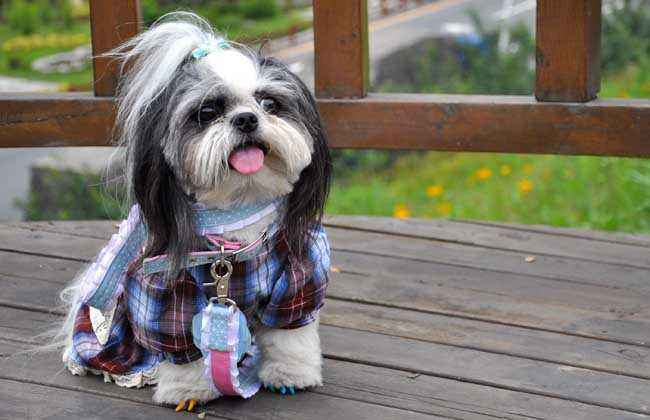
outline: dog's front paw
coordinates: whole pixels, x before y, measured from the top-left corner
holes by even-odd
[[[166,361],[159,364],[159,379],[153,397],[153,401],[159,404],[168,404],[176,406],[176,411],[192,411],[197,403],[204,403],[213,400],[219,396],[208,382],[203,373],[204,369],[203,359],[183,365],[175,365]]]
[[[266,389],[270,391],[288,395],[294,395],[296,391],[311,387],[322,385],[322,378],[320,366],[308,365],[293,363],[289,363],[278,361],[264,361],[259,372],[259,376]]]

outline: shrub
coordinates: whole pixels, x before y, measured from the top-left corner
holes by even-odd
[[[26,202],[16,202],[17,207],[23,209],[25,220],[73,220],[96,219],[118,219],[123,216],[119,201],[113,197],[116,193],[120,193],[119,186],[115,186],[113,190],[107,191],[102,186],[102,177],[95,173],[85,171],[81,172],[44,167],[32,168],[32,177],[30,193]]]
[[[239,9],[244,17],[250,19],[261,19],[275,16],[279,14],[280,10],[276,0],[243,0],[240,4]]]
[[[9,27],[15,31],[26,35],[34,33],[42,24],[41,13],[40,13],[38,4],[29,2],[22,0],[11,0],[4,9],[4,16]]]
[[[650,56],[650,0],[626,0],[617,7],[617,3],[608,4],[609,12],[604,15],[603,22],[603,37],[601,57],[602,68],[605,73],[619,72],[629,64],[640,64],[643,59]]]

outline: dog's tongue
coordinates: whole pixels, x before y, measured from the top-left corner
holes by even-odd
[[[258,171],[262,168],[264,160],[264,153],[258,146],[248,146],[237,150],[230,154],[230,156],[228,160],[229,164],[238,172],[242,174],[252,174]]]

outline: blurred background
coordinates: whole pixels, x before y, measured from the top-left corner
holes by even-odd
[[[445,218],[502,221],[650,233],[650,161],[639,159],[526,155],[335,150],[335,182],[327,209],[329,214],[362,214],[400,217]],[[534,80],[535,0],[369,0],[371,91],[523,95],[532,95]],[[89,10],[87,0],[0,0],[0,92],[91,91]],[[31,220],[120,218],[119,179],[106,175],[106,164],[112,152],[110,148],[47,148],[39,149],[0,149],[0,220]],[[192,10],[204,16],[231,39],[263,47],[266,53],[283,59],[309,86],[313,86],[312,2],[303,0],[141,0],[145,25],[172,10]],[[602,85],[600,97],[650,98],[650,0],[603,0]]]

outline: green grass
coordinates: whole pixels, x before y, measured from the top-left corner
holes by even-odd
[[[641,159],[493,154],[450,153],[430,152],[426,153],[409,153],[402,155],[387,169],[345,173],[336,177],[327,210],[331,214],[360,214],[405,217],[474,219],[637,232],[650,232],[650,161]],[[602,96],[650,97],[650,71],[640,67],[633,67],[604,83]]]
[[[34,48],[27,50],[7,52],[8,51],[0,51],[0,74],[13,77],[18,77],[35,80],[56,82],[71,85],[79,89],[91,90],[92,71],[90,63],[81,71],[73,72],[65,74],[54,73],[48,74],[37,72],[31,69],[31,63],[38,58],[66,51],[72,50],[74,47],[59,48],[55,47],[44,47],[40,48]],[[58,34],[84,34],[90,40],[90,29],[89,22],[76,22],[73,26],[67,28],[55,25],[43,26],[39,29],[39,34],[44,35],[55,33]],[[9,40],[22,36],[12,31],[6,26],[0,25],[0,46]],[[15,64],[12,66],[12,60]]]
[[[92,69],[90,63],[82,70],[65,74],[54,73],[48,74],[37,72],[31,69],[31,63],[38,58],[73,49],[74,47],[57,48],[53,47],[46,47],[42,48],[32,48],[26,51],[9,52],[0,50],[0,75],[17,77],[34,80],[62,83],[61,90],[90,90],[92,86]],[[311,26],[311,19],[299,10],[294,10],[287,13],[281,13],[275,16],[252,20],[244,19],[240,16],[219,16],[214,25],[227,34],[228,38],[242,42],[256,41],[266,38],[274,38],[305,29]],[[90,30],[89,21],[75,21],[72,26],[67,28],[60,25],[45,25],[39,28],[38,33],[43,35],[52,33],[63,34],[86,34],[90,40]],[[11,30],[7,25],[0,24],[0,47],[6,41],[23,35]]]

